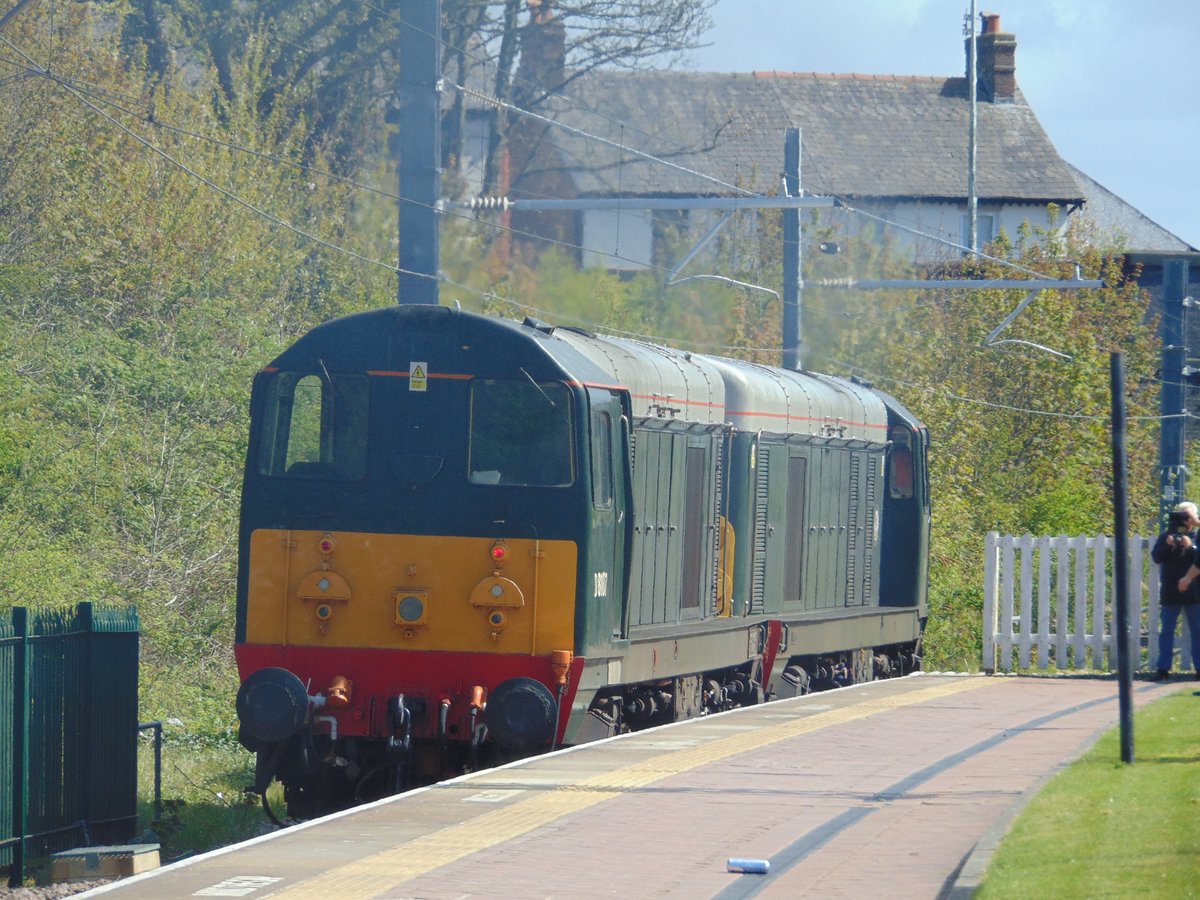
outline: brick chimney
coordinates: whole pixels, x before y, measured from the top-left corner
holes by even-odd
[[[1004,103],[1013,101],[1016,87],[1015,72],[1015,60],[1016,42],[1015,35],[1000,31],[1000,15],[986,13],[981,15],[983,32],[977,36],[977,55],[979,100],[987,102]]]
[[[525,0],[531,15],[522,35],[520,63],[517,74],[520,81],[516,86],[514,93],[518,100],[526,104],[536,103],[545,94],[552,93],[560,88],[564,80],[565,46],[565,28],[562,18],[554,9],[554,0]]]

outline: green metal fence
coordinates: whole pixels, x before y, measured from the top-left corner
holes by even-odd
[[[26,861],[74,847],[128,842],[137,827],[137,696],[139,620],[135,609],[103,607],[81,602],[74,610],[29,611],[20,607],[11,609],[6,622],[0,614],[0,865],[9,868],[11,886],[23,880]]]

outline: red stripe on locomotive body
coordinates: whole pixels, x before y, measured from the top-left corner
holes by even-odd
[[[452,373],[427,373],[425,377],[432,380],[473,380],[476,376],[468,374]],[[376,370],[368,370],[367,374],[371,376],[382,377],[388,377],[407,378],[411,377],[411,373],[400,371]]]
[[[635,394],[631,393],[631,399],[654,402],[658,401],[669,400],[672,404],[677,403],[683,406],[687,406],[699,408],[718,409],[724,409],[724,404],[705,401],[692,400],[674,396],[669,397],[659,394]]]
[[[798,422],[815,422],[824,423],[830,421],[827,417],[820,417],[796,416],[785,412],[780,413],[740,410],[727,410],[727,416],[732,417],[753,417],[772,418]],[[888,426],[884,423],[857,422],[838,420],[837,424],[853,427],[873,428],[886,430]]]
[[[409,700],[419,698],[426,702],[426,712],[420,721],[413,721],[412,737],[434,739],[438,737],[438,704],[449,699],[450,741],[470,741],[470,703],[473,686],[481,685],[490,691],[509,678],[524,676],[542,682],[557,698],[558,685],[548,656],[512,655],[425,651],[399,653],[386,649],[334,648],[253,644],[238,644],[234,651],[242,680],[257,670],[273,667],[289,670],[304,682],[310,696],[324,693],[333,678],[340,675],[354,682],[350,706],[339,709],[324,706],[314,711],[316,716],[336,718],[338,737],[390,737],[387,715],[387,700],[402,693]],[[569,713],[586,659],[573,657],[560,707]],[[560,714],[558,743],[566,732],[569,714]]]

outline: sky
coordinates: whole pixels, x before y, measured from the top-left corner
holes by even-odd
[[[1200,0],[976,0],[977,13],[999,14],[1001,30],[1016,36],[1016,83],[1062,157],[1191,246],[1200,247],[1200,66],[1196,55],[1200,31]],[[964,18],[971,8],[968,0],[719,0],[712,10],[713,29],[704,37],[707,46],[691,54],[689,66],[699,71],[768,71],[957,76],[965,75]]]

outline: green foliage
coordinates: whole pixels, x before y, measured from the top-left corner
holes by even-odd
[[[392,273],[315,244],[310,234],[373,258],[376,248],[354,245],[354,205],[346,183],[313,176],[298,164],[323,165],[308,121],[168,74],[156,80],[118,58],[115,32],[85,4],[52,10],[32,5],[10,23],[5,36],[35,56],[53,39],[55,67],[67,83],[34,77],[10,78],[0,99],[0,347],[6,361],[0,380],[0,542],[7,563],[0,577],[6,604],[40,607],[72,604],[80,599],[137,603],[143,624],[143,716],[176,717],[205,732],[224,734],[231,727],[232,647],[238,491],[245,446],[245,403],[255,369],[300,333],[331,316],[392,301]],[[274,62],[253,40],[229,64],[238,84],[265,84]]]
[[[391,170],[371,162],[374,144],[347,145],[348,123],[368,117],[357,99],[331,119],[320,113],[330,96],[362,87],[347,58],[328,71],[319,63],[343,36],[359,34],[375,15],[340,5],[275,23],[274,9],[180,4],[164,35],[190,16],[211,43],[208,56],[189,49],[186,80],[150,46],[162,37],[116,4],[31,5],[6,26],[5,36],[35,59],[54,58],[58,82],[5,59],[0,70],[0,368],[0,584],[8,604],[69,605],[81,599],[137,603],[144,624],[143,705],[148,718],[179,718],[203,733],[223,737],[231,726],[232,628],[238,495],[248,386],[255,369],[310,326],[336,315],[394,302],[394,271],[368,261],[394,257],[395,202],[319,173],[372,171],[370,180],[387,183]],[[1022,291],[848,291],[823,284],[830,279],[915,277],[903,248],[878,243],[853,220],[813,214],[805,222],[805,245],[836,239],[843,253],[805,258],[802,356],[806,368],[865,376],[906,403],[931,428],[934,514],[927,666],[970,668],[978,657],[982,536],[987,532],[1102,533],[1111,529],[1108,374],[1109,351],[1125,352],[1131,416],[1155,414],[1154,331],[1138,288],[1122,280],[1118,258],[1068,230],[1003,235],[990,252],[1047,275],[1104,277],[1108,288],[1039,294],[1003,335],[1023,342],[983,348],[981,342],[1024,296]],[[768,363],[779,362],[782,276],[777,214],[736,216],[684,271],[689,279],[664,287],[664,270],[621,274],[577,267],[569,247],[529,255],[509,233],[448,216],[443,231],[444,298],[477,309],[624,333]],[[1129,433],[1132,520],[1138,529],[1154,523],[1155,423],[1135,419]],[[659,250],[679,262],[706,224],[682,222],[659,238]],[[1012,277],[998,260],[945,266],[946,276]],[[308,51],[274,37],[320,34]],[[1034,343],[1071,355],[1070,363],[1037,349]],[[719,272],[725,283],[690,277]],[[386,28],[358,47],[377,46]]]
[[[928,425],[932,436],[931,475],[934,509],[931,576],[931,619],[961,611],[979,618],[983,534],[990,530],[1019,534],[1111,534],[1110,358],[1113,350],[1121,350],[1126,366],[1131,520],[1136,528],[1155,528],[1156,331],[1146,320],[1147,299],[1136,285],[1123,279],[1119,256],[1085,243],[1070,228],[1064,233],[1026,228],[1012,246],[1004,236],[989,251],[998,258],[946,267],[944,277],[1022,278],[1001,260],[1018,259],[1024,268],[1057,278],[1073,278],[1104,279],[1107,287],[1072,291],[1042,291],[998,338],[1014,341],[986,347],[982,343],[1027,294],[1018,290],[856,292],[816,290],[806,293],[810,355],[818,367],[864,375],[898,397]],[[976,628],[948,628],[944,621],[931,626],[927,659],[933,667],[953,666],[977,653]],[[1071,356],[1068,361],[1038,346]]]
[[[138,756],[138,820],[141,833],[161,844],[160,855],[165,863],[271,832],[275,828],[264,814],[256,795],[247,795],[244,789],[254,781],[253,757],[236,745],[186,742],[171,738],[172,726],[167,725],[164,731],[161,780],[162,803],[160,814],[154,807],[154,752],[150,731],[144,733]],[[280,787],[276,784],[268,793],[277,810],[283,807]]]

